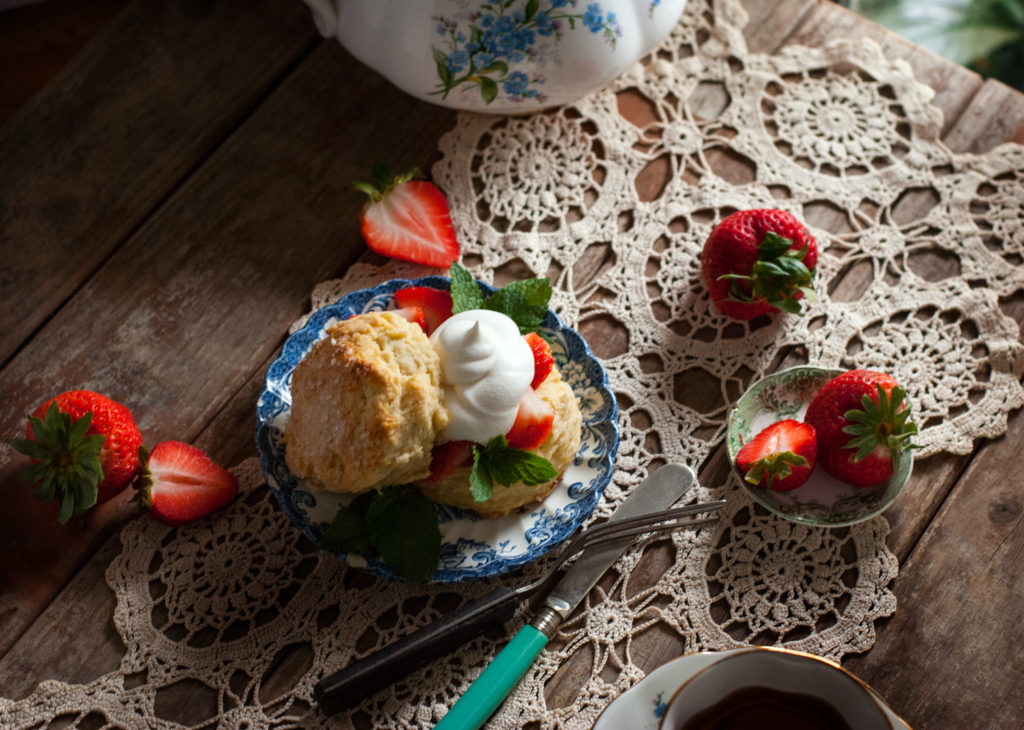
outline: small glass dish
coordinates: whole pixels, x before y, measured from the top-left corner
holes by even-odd
[[[815,468],[807,483],[792,491],[774,491],[748,484],[735,465],[736,455],[745,443],[771,423],[786,419],[802,420],[810,402],[825,384],[845,370],[812,366],[798,366],[769,375],[751,385],[730,411],[727,424],[727,448],[731,463],[743,486],[753,499],[774,514],[797,523],[827,527],[836,527],[855,524],[878,515],[891,505],[908,481],[913,466],[913,451],[904,452],[897,460],[893,476],[884,483],[869,487],[856,487],[837,480],[819,467]]]

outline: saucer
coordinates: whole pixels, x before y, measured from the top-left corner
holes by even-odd
[[[636,685],[612,701],[597,718],[592,730],[620,730],[625,727],[637,730],[659,730],[659,724],[669,702],[681,686],[702,671],[724,658],[740,652],[749,651],[749,647],[719,652],[703,652],[681,656],[662,665],[655,669]],[[891,725],[897,730],[910,730],[909,726],[896,715],[873,690],[867,688],[874,694]]]

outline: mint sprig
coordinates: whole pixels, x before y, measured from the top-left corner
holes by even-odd
[[[484,298],[477,283],[468,270],[456,262],[452,262],[450,269],[453,314],[472,309],[486,309],[502,313],[514,320],[522,334],[536,331],[542,324],[546,315],[552,291],[550,283],[547,278],[536,278],[514,281]]]
[[[511,447],[503,434],[493,438],[484,447],[474,446],[473,453],[473,465],[470,477],[470,489],[475,501],[485,501],[491,497],[495,483],[508,487],[520,482],[528,486],[536,486],[550,481],[559,475],[549,460],[531,452]]]
[[[381,492],[369,492],[359,496],[350,505],[341,507],[332,522],[323,529],[320,542],[325,549],[338,552],[355,553],[368,557],[378,557],[401,577],[411,581],[425,580],[434,572],[440,559],[441,539],[439,527],[432,503],[412,486],[385,487]]]

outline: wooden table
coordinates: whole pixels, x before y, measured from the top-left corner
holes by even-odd
[[[304,4],[288,0],[229,0],[219,3],[130,3],[0,128],[0,394],[0,434],[19,435],[27,412],[55,392],[85,386],[129,402],[149,445],[170,437],[195,443],[227,466],[254,455],[255,400],[266,367],[281,346],[288,325],[306,310],[311,289],[367,255],[357,225],[360,197],[348,187],[378,158],[397,168],[431,169],[439,137],[453,125],[455,112],[417,102],[358,64],[336,44],[318,39]],[[919,464],[904,495],[886,515],[892,526],[889,545],[900,561],[897,614],[880,624],[874,649],[843,664],[880,691],[914,728],[1024,727],[1024,589],[1019,580],[1024,545],[1024,485],[1017,462],[1024,447],[1024,415],[1012,413],[1007,436],[978,444],[970,456],[934,458]],[[14,476],[21,462],[6,456],[0,461],[4,505],[0,527],[0,697],[23,698],[44,678],[82,683],[116,668],[124,650],[110,620],[114,598],[104,582],[104,569],[120,548],[116,532],[134,516],[126,495],[96,510],[81,524],[56,525],[54,506],[38,504]],[[904,59],[936,93],[934,102],[944,113],[943,141],[954,151],[981,152],[1007,141],[1024,142],[1024,95],[944,61],[824,0],[745,0],[751,19],[745,36],[752,51],[771,52],[786,44],[819,45],[832,38],[866,36],[876,39],[888,57]],[[168,690],[163,716],[189,724],[196,690],[185,685]],[[645,661],[650,668],[672,657],[677,647],[654,645]],[[727,466],[719,454],[706,464],[703,479],[721,479]],[[1024,295],[1000,303],[1019,324],[1024,318]],[[571,691],[572,670],[553,693]],[[941,273],[949,264],[937,258],[926,265]]]

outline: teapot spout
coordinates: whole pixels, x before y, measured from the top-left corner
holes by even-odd
[[[338,17],[337,11],[332,0],[304,0],[311,9],[315,25],[322,37],[327,38],[334,37],[337,31]]]

